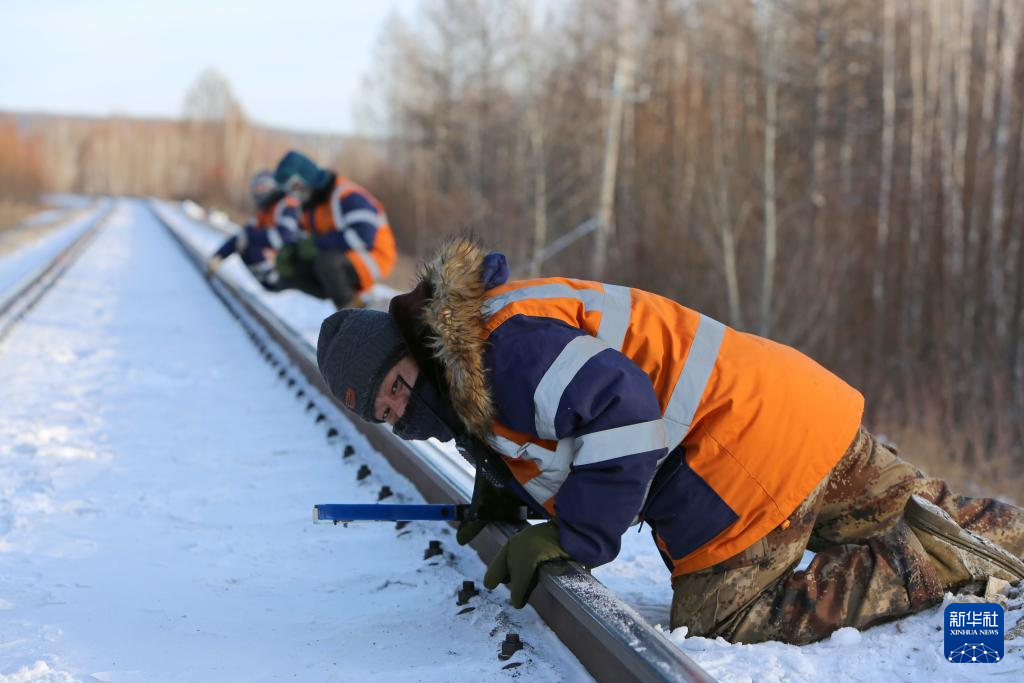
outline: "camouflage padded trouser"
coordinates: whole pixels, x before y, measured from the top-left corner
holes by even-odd
[[[275,291],[290,289],[297,289],[314,297],[331,300],[339,310],[348,307],[359,299],[356,291],[359,281],[358,275],[350,259],[345,252],[334,250],[320,250],[313,261],[296,260],[294,275],[288,278],[282,278],[274,288]]]
[[[993,499],[975,499],[953,495],[944,481],[928,478],[862,427],[844,457],[789,518],[789,526],[780,526],[746,550],[707,569],[677,577],[673,582],[671,627],[687,626],[689,635],[725,638],[731,642],[754,643],[772,639],[797,644],[814,642],[845,626],[864,628],[925,609],[941,601],[945,590],[920,541],[902,517],[909,496],[918,494],[947,511],[959,525],[996,542],[1019,557],[1024,556],[1024,510]],[[807,548],[817,553],[806,571],[794,571]]]

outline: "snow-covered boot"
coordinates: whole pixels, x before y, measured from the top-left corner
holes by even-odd
[[[915,494],[908,500],[904,513],[905,519],[920,541],[937,571],[944,588],[948,590],[969,589],[975,585],[982,590],[988,578],[993,577],[1012,582],[1024,580],[1024,562],[1000,546],[977,534],[966,530],[959,526],[946,511]]]

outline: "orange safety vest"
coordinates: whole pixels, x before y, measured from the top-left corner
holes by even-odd
[[[674,576],[699,570],[738,554],[784,522],[845,453],[860,425],[864,405],[861,394],[807,356],[785,345],[735,330],[664,297],[633,288],[565,278],[511,281],[488,291],[484,312],[485,338],[514,315],[552,318],[570,324],[623,353],[649,376],[662,412],[665,442],[669,451],[682,444],[687,463],[737,515],[737,519],[700,547],[681,557],[671,557],[665,539],[658,537],[658,546],[672,560]],[[581,447],[514,431],[495,420],[493,443],[524,488],[553,511],[554,492],[569,473],[574,451],[578,454]],[[538,396],[536,400],[558,403],[558,396]]]
[[[393,232],[382,204],[365,189],[348,179],[338,177],[330,199],[303,212],[303,229],[311,234],[323,235],[335,230],[341,231],[345,234],[346,250],[359,278],[358,291],[363,292],[389,275],[394,265],[397,253]],[[342,203],[345,198],[356,192],[367,199],[377,212],[362,210],[343,212]],[[359,221],[369,222],[376,228],[373,245],[370,249],[350,225]]]

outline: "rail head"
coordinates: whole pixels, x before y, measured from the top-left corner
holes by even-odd
[[[542,566],[538,584],[529,602],[598,681],[635,681],[651,683],[711,682],[713,678],[620,598],[576,562],[559,562]],[[469,502],[474,477],[464,464],[454,461],[451,453],[428,442],[405,442],[380,425],[352,419],[352,423],[398,472],[409,478],[428,502]],[[216,276],[209,283],[227,307],[238,306],[261,325],[312,385],[343,414],[349,414],[342,404],[334,398],[320,376],[314,347],[292,327],[278,318],[258,298],[224,278]],[[471,545],[485,562],[490,561],[510,536],[523,527],[511,524],[490,524]],[[206,257],[179,234],[155,206],[150,206],[153,212],[201,273]]]

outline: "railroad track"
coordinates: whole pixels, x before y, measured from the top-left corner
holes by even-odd
[[[597,681],[660,683],[714,680],[633,609],[576,563],[565,562],[542,565],[540,578],[529,602]],[[212,290],[243,327],[266,361],[292,386],[304,380],[295,392],[307,401],[307,409],[330,402],[341,415],[346,411],[325,386],[317,367],[315,348],[293,328],[270,311],[258,298],[217,275],[208,281]],[[385,427],[353,420],[352,425],[402,474],[412,482],[428,502],[468,502],[472,492],[473,474],[461,457],[427,442],[406,442],[397,438]],[[472,545],[485,562],[492,559],[507,539],[521,527],[509,524],[490,524]],[[149,207],[202,276],[207,257],[180,235],[153,202]],[[351,445],[344,445],[346,455],[351,453]],[[325,422],[320,411],[316,422]]]
[[[51,259],[27,273],[16,283],[0,294],[0,340],[34,307],[84,251],[96,235],[100,227],[109,216],[115,203],[108,198],[99,201],[88,210],[93,212],[83,219],[86,224],[81,233],[65,246]]]

